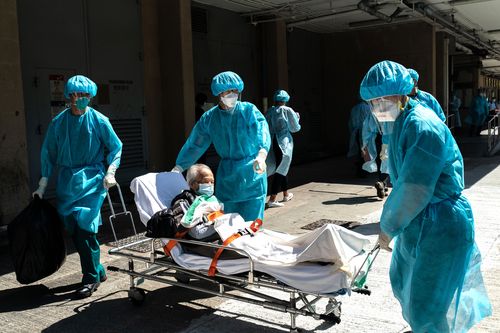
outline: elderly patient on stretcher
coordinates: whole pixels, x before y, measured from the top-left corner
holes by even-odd
[[[244,221],[238,213],[223,214],[223,204],[213,195],[214,175],[208,166],[201,164],[195,164],[188,171],[186,177],[189,189],[184,190],[173,199],[169,208],[156,212],[147,223],[147,231],[146,236],[157,238],[165,237],[170,238],[181,238],[215,243],[220,245],[230,237],[235,239],[227,247],[244,250],[254,260],[267,265],[274,265],[287,266],[303,262],[316,262],[332,265],[349,273],[348,263],[350,259],[369,247],[370,242],[369,238],[341,227],[329,224],[317,229],[301,235],[291,235],[273,231],[263,228],[257,229],[254,221]],[[184,252],[213,257],[218,248],[183,243],[182,248]],[[220,259],[229,259],[240,258],[243,256],[234,251],[223,251]],[[235,238],[235,234],[240,235]]]
[[[183,191],[173,198],[170,208],[164,209],[154,214],[148,222],[146,236],[158,238],[160,237],[177,238],[181,238],[206,242],[210,242],[221,245],[221,239],[214,227],[214,221],[216,217],[223,215],[223,204],[213,195],[214,191],[214,176],[212,171],[207,165],[201,164],[195,164],[187,170],[186,180],[190,188]],[[217,248],[184,243],[182,246],[185,252],[197,254],[210,257],[214,255]],[[226,259],[243,257],[234,251],[225,251],[220,257]]]

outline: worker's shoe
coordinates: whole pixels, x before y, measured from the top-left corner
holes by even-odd
[[[283,198],[282,202],[287,202],[291,200],[294,196],[294,194],[292,193],[288,193],[288,195]]]
[[[388,196],[388,188],[386,185],[384,188],[385,196]]]
[[[108,279],[107,276],[108,275],[103,275],[100,277],[100,281],[101,283],[106,281]]]
[[[94,291],[96,291],[100,284],[100,282],[95,282],[97,283],[90,284],[86,284],[76,291],[76,294],[77,298],[86,298],[91,296]]]
[[[376,188],[377,192],[377,196],[380,198],[385,198],[385,186],[383,182],[379,181],[377,181],[374,186]]]
[[[268,208],[279,207],[283,207],[284,205],[283,203],[276,201],[272,201],[274,202],[268,202],[267,205]]]

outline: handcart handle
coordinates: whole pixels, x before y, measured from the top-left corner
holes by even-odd
[[[126,206],[124,201],[120,185],[117,183],[116,182],[116,187],[118,191],[119,196],[122,207],[122,211],[123,213],[127,212]],[[112,215],[114,216],[116,215],[115,212],[113,204],[109,193],[109,188],[107,191],[107,195],[108,201],[111,211]]]
[[[137,235],[137,232],[135,226],[134,220],[131,212],[127,210],[124,199],[122,193],[120,185],[117,182],[116,186],[119,196],[122,207],[122,211],[117,213],[115,211],[111,197],[109,192],[109,188],[107,191],[107,195],[109,206],[111,211],[111,215],[109,216],[109,220],[115,241],[115,242],[119,242],[115,231],[113,220],[117,218],[117,216],[124,215],[128,215],[133,229],[134,235]]]
[[[380,251],[380,246],[378,242],[377,243],[373,248],[367,255],[354,276],[352,278],[350,287],[352,290],[357,279],[365,265],[365,264],[369,259],[372,255],[373,256],[372,260],[369,264],[366,270],[366,274],[368,274],[368,273],[371,268],[371,266],[378,255]]]

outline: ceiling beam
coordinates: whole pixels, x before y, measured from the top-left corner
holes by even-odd
[[[453,6],[466,5],[480,3],[487,2],[496,1],[498,0],[451,0],[447,2],[449,3],[448,4]]]
[[[484,41],[477,36],[466,31],[465,27],[455,22],[450,22],[436,11],[432,6],[425,3],[421,2],[414,3],[408,0],[401,0],[407,7],[412,9],[418,12],[424,16],[432,20],[436,23],[442,26],[446,29],[452,34],[456,36],[464,38],[468,40],[474,44],[486,50],[495,58],[500,60],[500,50],[495,48],[490,44]]]

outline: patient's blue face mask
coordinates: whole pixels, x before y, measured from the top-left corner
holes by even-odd
[[[199,187],[197,191],[197,194],[201,195],[212,196],[214,193],[214,184],[210,183],[203,183],[199,184]]]

